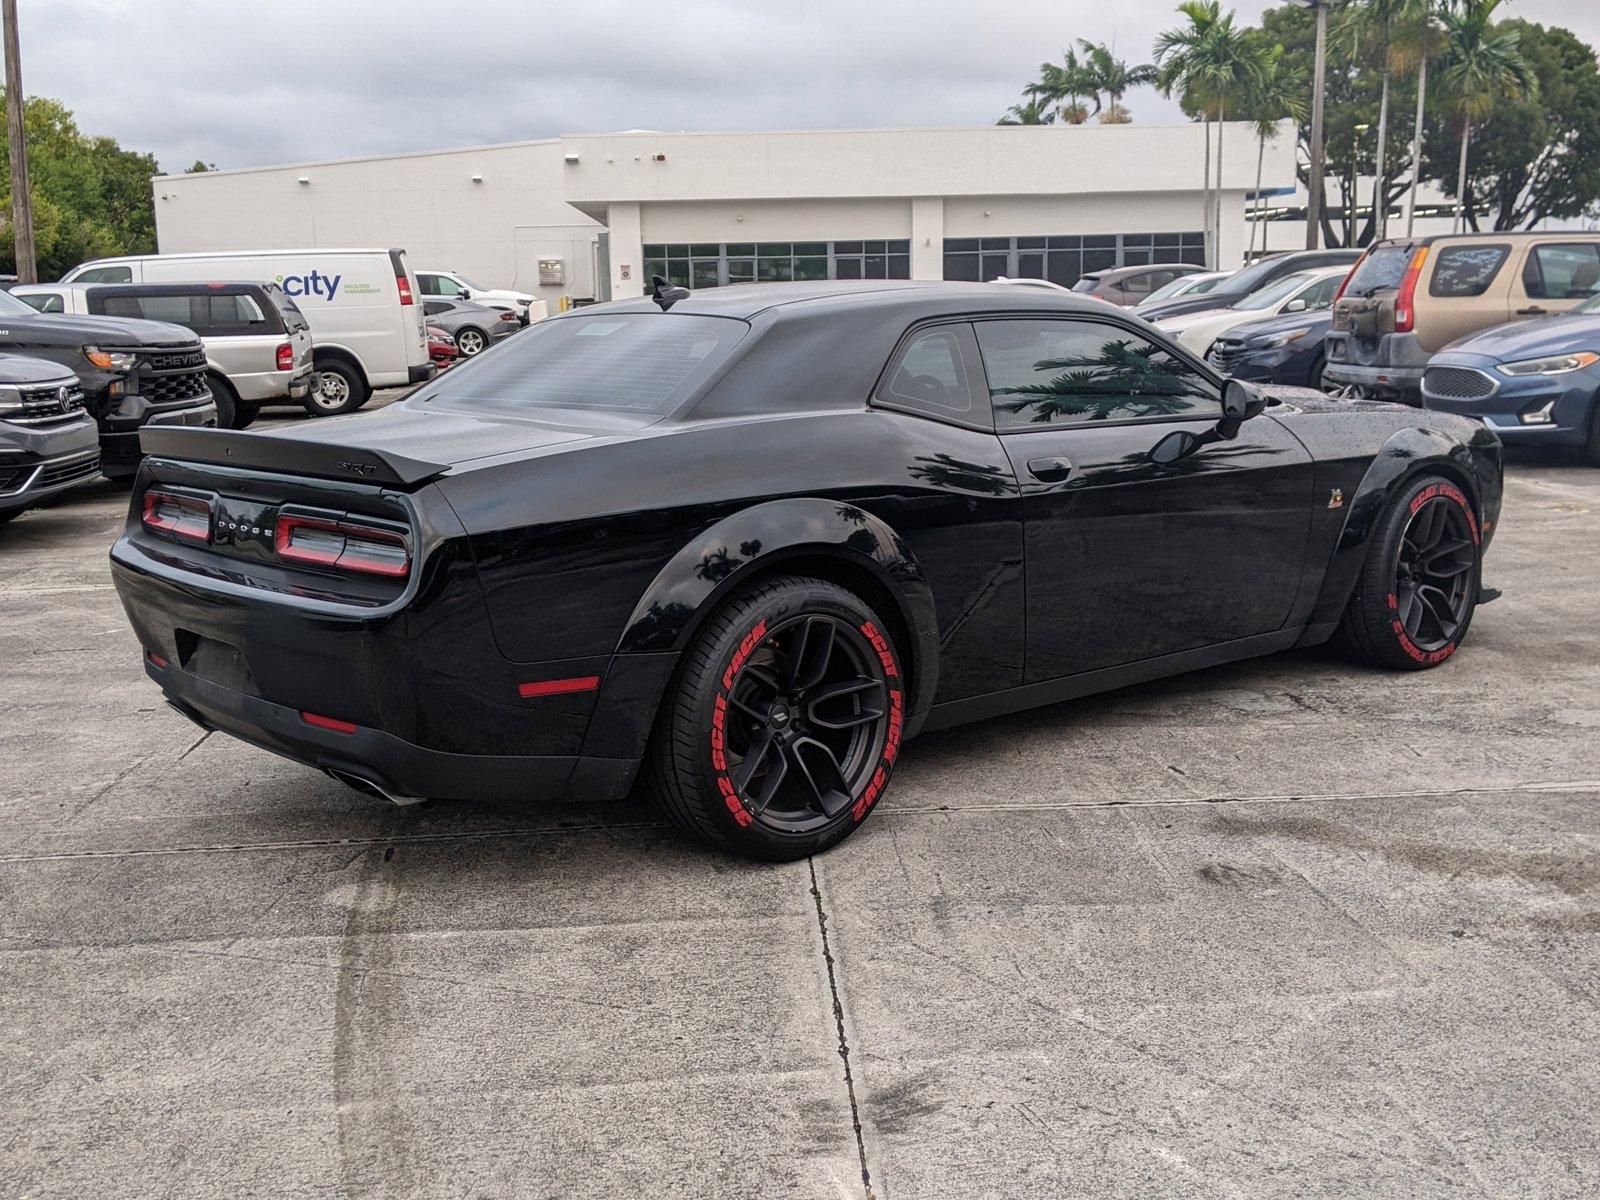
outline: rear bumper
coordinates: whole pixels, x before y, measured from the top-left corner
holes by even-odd
[[[297,710],[221,686],[170,664],[161,667],[146,657],[146,671],[173,706],[203,728],[223,732],[255,746],[324,771],[359,780],[392,797],[507,801],[552,799],[564,794],[579,759],[575,756],[500,756],[453,753],[423,748],[380,730],[361,728],[346,733],[309,724]]]
[[[408,367],[408,383],[413,385],[423,383],[433,378],[437,372],[437,368],[431,361],[425,364]]]
[[[309,363],[296,374],[281,371],[257,372],[228,376],[228,380],[242,401],[254,403],[270,403],[281,399],[298,400],[309,394],[314,374]]]
[[[1326,360],[1324,379],[1326,384],[1356,387],[1374,398],[1397,398],[1413,404],[1418,402],[1422,377],[1430,357],[1413,334],[1386,334],[1373,341],[1362,342],[1346,331],[1332,330],[1325,338]]]

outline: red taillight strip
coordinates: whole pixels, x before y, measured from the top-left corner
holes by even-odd
[[[292,515],[279,515],[274,532],[274,549],[283,559],[394,578],[403,578],[409,573],[410,548],[408,539],[400,532],[367,525],[357,522]],[[338,537],[337,547],[295,546],[293,535],[296,529],[319,530]],[[362,554],[361,544],[398,547],[404,555],[398,562]]]
[[[343,734],[351,734],[357,732],[359,727],[353,723],[301,710],[299,714],[302,721],[311,726]]]
[[[554,695],[598,690],[600,679],[597,675],[562,679],[527,682],[518,684],[518,695],[523,698],[531,698]]]
[[[397,267],[396,281],[399,290],[400,302],[402,306],[411,306],[414,302],[409,280]]]
[[[149,662],[159,669],[164,669],[168,667],[168,662],[160,655],[152,651],[147,651],[146,656]]]
[[[1419,246],[1413,253],[1396,295],[1394,310],[1394,328],[1396,332],[1411,332],[1414,327],[1414,300],[1417,283],[1428,251],[1426,246]]]
[[[200,542],[210,542],[212,506],[208,499],[152,489],[144,494],[141,511],[141,522],[148,528]],[[169,506],[195,515],[186,518],[181,511],[177,514],[165,513],[161,509]]]
[[[292,343],[283,343],[278,346],[275,353],[275,361],[276,369],[282,371],[292,370],[294,366],[294,349]]]

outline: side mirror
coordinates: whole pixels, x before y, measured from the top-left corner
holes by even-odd
[[[1161,466],[1171,466],[1195,453],[1203,444],[1201,436],[1187,430],[1177,430],[1163,437],[1151,450],[1150,457],[1152,461]]]
[[[1296,313],[1305,311],[1307,308],[1307,302],[1302,298],[1296,298],[1284,305],[1282,312],[1287,313]]]
[[[460,288],[457,294],[458,300],[467,301],[472,299],[472,293],[467,288]]]
[[[1241,380],[1230,378],[1225,383],[1222,402],[1224,421],[1236,424],[1258,416],[1266,407],[1266,398],[1255,385]]]

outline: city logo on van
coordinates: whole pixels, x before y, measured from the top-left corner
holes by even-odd
[[[331,301],[334,297],[341,283],[342,275],[326,275],[314,269],[307,275],[280,275],[275,278],[286,294],[292,297],[319,296]]]

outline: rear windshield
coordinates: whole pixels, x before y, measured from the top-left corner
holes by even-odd
[[[510,413],[550,409],[665,414],[692,393],[728,355],[749,328],[743,321],[715,317],[648,313],[602,314],[544,320],[448,373],[415,394],[415,399],[449,407]]]
[[[1402,281],[1413,250],[1410,244],[1395,244],[1376,247],[1363,257],[1349,279],[1344,295],[1349,296],[1369,297],[1379,291],[1396,290]]]
[[[283,322],[285,332],[291,335],[309,329],[308,322],[292,298],[287,295],[280,287],[269,286],[265,290]]]

